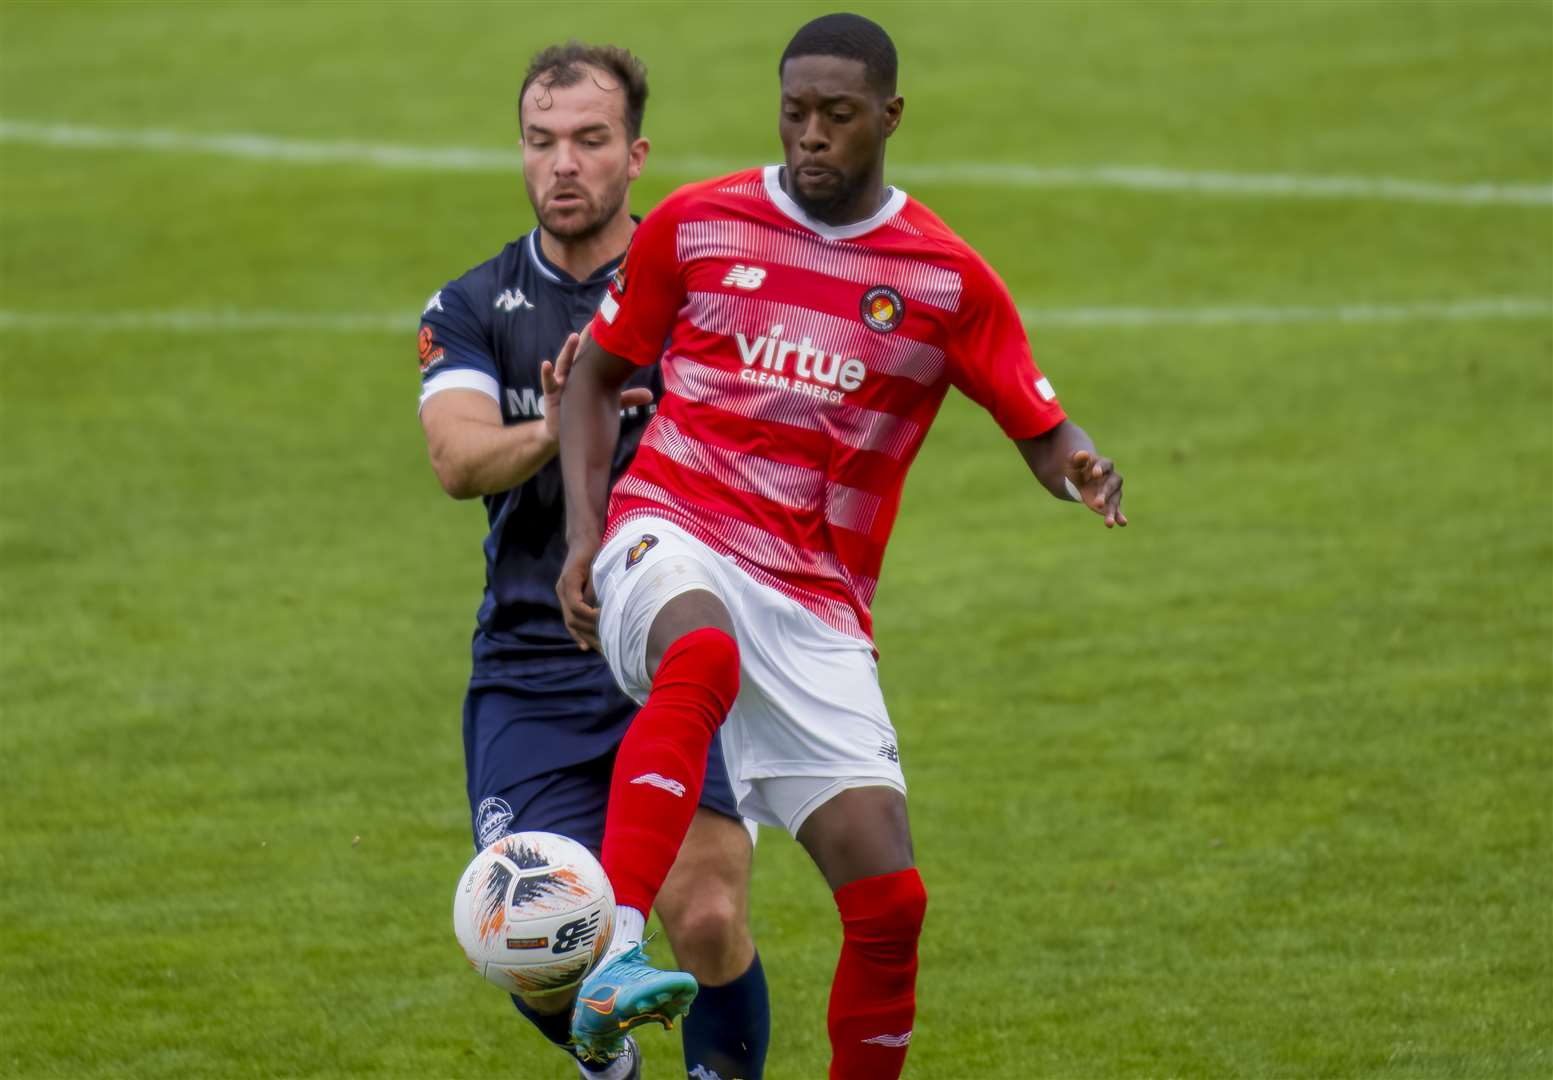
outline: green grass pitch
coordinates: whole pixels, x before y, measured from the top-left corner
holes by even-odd
[[[932,179],[928,165],[1132,166],[1245,175],[1391,177],[1448,185],[1553,183],[1553,8],[1544,3],[868,4],[901,48],[905,122],[889,151],[918,194],[989,257],[1032,316],[1037,354],[1069,409],[1125,471],[1132,528],[1118,534],[1039,493],[987,417],[952,398],[913,472],[874,614],[930,901],[911,1080],[1149,1077],[1547,1077],[1553,1070],[1553,209],[1541,201],[1335,197]],[[450,892],[469,854],[458,716],[480,574],[481,512],[441,496],[415,420],[414,315],[432,290],[530,226],[513,154],[510,172],[299,162],[182,150],[44,145],[16,124],[503,150],[514,143],[513,96],[527,56],[568,34],[629,44],[650,63],[653,154],[633,202],[640,211],[698,172],[776,157],[775,60],[792,29],[823,6],[5,3],[0,8],[0,786],[0,1075],[11,1077],[569,1077],[568,1069],[461,960],[449,926]],[[829,894],[791,840],[766,830],[758,855],[753,918],[774,992],[771,1080],[813,1080],[825,1068],[824,1003],[839,935]],[[1189,321],[1063,321],[1040,313],[1141,307]],[[648,1080],[679,1076],[675,1037],[647,1033]],[[1204,307],[1284,311],[1190,321]],[[171,311],[185,322],[129,324],[117,316]],[[1334,310],[1412,304],[1389,319]],[[1517,300],[1474,317],[1448,305]]]

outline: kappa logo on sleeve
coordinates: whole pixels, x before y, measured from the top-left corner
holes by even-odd
[[[644,534],[639,541],[627,550],[625,559],[627,571],[634,568],[651,548],[658,544],[658,538],[649,534]]]
[[[424,324],[420,327],[418,342],[419,363],[420,369],[423,373],[427,371],[445,358],[444,350],[436,344],[431,326]]]

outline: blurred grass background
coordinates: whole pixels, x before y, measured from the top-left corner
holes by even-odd
[[[1127,474],[1130,529],[1118,535],[1037,493],[987,417],[952,398],[913,473],[876,608],[883,682],[901,738],[930,909],[910,1078],[1180,1076],[1546,1076],[1553,1068],[1553,365],[1553,207],[1249,196],[941,182],[907,185],[990,258],[1033,317],[1037,354],[1069,409]],[[481,512],[440,495],[415,420],[414,319],[426,294],[531,225],[517,169],[458,172],[53,146],[3,134],[0,166],[0,693],[0,1074],[22,1077],[568,1076],[567,1066],[462,964],[448,926],[449,893],[468,854],[458,713],[480,583]],[[1270,3],[859,5],[896,37],[907,109],[892,163],[1099,166],[1546,185],[1553,181],[1553,7],[1545,3]],[[650,64],[652,158],[632,200],[639,212],[699,170],[775,159],[775,58],[815,5],[93,4],[0,4],[0,121],[497,150],[514,145],[513,97],[529,54],[566,35],[628,44]],[[774,992],[773,1080],[824,1073],[823,1007],[838,938],[830,896],[793,843],[767,830],[758,853],[754,920]],[[1042,321],[1046,309],[1443,305],[1483,299],[1522,300],[1519,316],[1123,326]],[[127,328],[114,315],[176,312],[318,316],[315,328],[253,330],[195,319]],[[647,1035],[649,1080],[680,1075],[673,1036]]]

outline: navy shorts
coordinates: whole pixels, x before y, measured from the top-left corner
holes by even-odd
[[[602,846],[607,801],[616,749],[638,707],[616,691],[560,692],[538,688],[524,690],[502,687],[470,687],[464,706],[464,736],[467,786],[473,839],[478,850],[504,835],[521,831],[547,831],[571,837],[598,854]],[[739,821],[719,739],[713,739],[700,805]]]

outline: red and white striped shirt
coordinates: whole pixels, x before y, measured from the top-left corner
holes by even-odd
[[[671,521],[738,564],[750,577],[794,599],[832,627],[871,642],[871,603],[906,474],[951,384],[985,407],[1011,438],[1036,437],[1063,421],[1064,413],[1032,357],[1023,327],[1006,287],[986,263],[927,208],[896,189],[873,218],[835,228],[809,218],[781,188],[779,166],[770,166],[680,188],[644,219],[590,329],[600,346],[641,366],[660,360],[665,393],[632,465],[612,491],[606,540],[634,520],[651,515]]]

